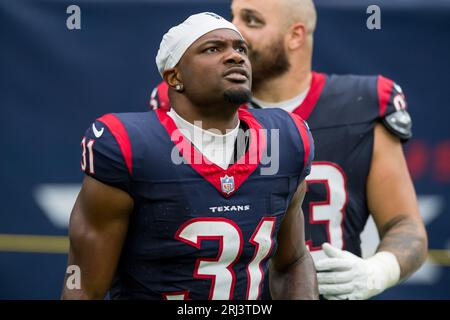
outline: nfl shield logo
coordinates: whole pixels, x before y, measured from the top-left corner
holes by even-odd
[[[226,174],[225,176],[220,178],[221,184],[222,192],[228,194],[232,193],[234,190],[234,177],[228,177]]]

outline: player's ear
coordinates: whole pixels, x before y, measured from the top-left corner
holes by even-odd
[[[301,47],[302,47],[306,40],[307,36],[307,32],[306,27],[303,23],[297,22],[291,25],[287,33],[288,39],[287,38],[288,48],[291,50],[295,50]]]
[[[176,67],[165,70],[163,73],[163,77],[170,87],[175,88],[180,85],[182,85],[181,75]]]

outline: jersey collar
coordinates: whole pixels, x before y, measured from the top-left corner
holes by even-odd
[[[312,76],[311,85],[307,95],[303,102],[292,112],[298,114],[302,119],[307,120],[314,108],[321,94],[325,84],[326,80],[326,75],[322,73],[318,73],[313,71]]]
[[[238,112],[239,119],[247,124],[249,128],[250,138],[250,144],[248,149],[244,155],[236,162],[228,167],[227,169],[223,169],[210,161],[201,153],[196,149],[190,141],[179,132],[173,119],[167,115],[166,111],[161,109],[154,110],[160,122],[167,132],[171,140],[177,147],[180,153],[189,165],[206,180],[210,182],[223,196],[227,198],[234,194],[238,189],[257,168],[261,160],[266,147],[266,138],[262,126],[248,110],[240,108]]]

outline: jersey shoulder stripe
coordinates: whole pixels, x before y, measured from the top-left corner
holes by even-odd
[[[304,119],[308,119],[315,106],[321,95],[325,85],[326,81],[326,75],[321,73],[312,72],[312,76],[310,88],[306,97],[302,104],[296,108],[293,112],[299,115]]]
[[[118,117],[113,114],[107,114],[97,119],[99,121],[106,125],[109,130],[116,140],[119,146],[125,161],[128,170],[131,176],[132,172],[132,149],[130,139],[126,129],[124,125]]]
[[[381,118],[385,116],[386,114],[387,109],[392,93],[394,82],[391,80],[380,75],[377,80],[378,104],[379,102],[379,114]]]

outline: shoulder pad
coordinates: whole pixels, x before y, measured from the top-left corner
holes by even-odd
[[[400,138],[402,142],[408,141],[412,136],[412,120],[409,114],[406,110],[403,109],[392,113],[382,118],[382,121],[385,127],[392,133]]]

